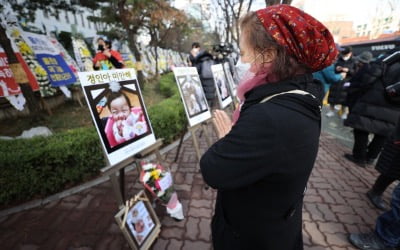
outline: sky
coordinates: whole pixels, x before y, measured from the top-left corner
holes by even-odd
[[[375,15],[376,15],[376,7],[380,5],[385,10],[390,10],[388,3],[391,2],[398,8],[396,13],[400,13],[400,0],[293,0],[292,5],[297,6],[298,3],[304,2],[304,11],[321,21],[333,21],[331,16],[340,16],[343,21],[353,21],[355,25],[365,23]],[[252,10],[256,10],[265,7],[265,0],[253,0]],[[175,5],[177,8],[181,8],[190,1],[188,0],[175,0]],[[210,0],[192,0],[192,2],[213,2]]]

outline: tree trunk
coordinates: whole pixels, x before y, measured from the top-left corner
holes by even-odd
[[[158,61],[158,50],[157,46],[154,46],[155,50],[155,58],[156,64],[155,68],[156,76],[157,77],[159,76],[159,72]]]
[[[136,40],[132,34],[128,30],[128,41],[130,49],[131,49],[136,60],[136,62],[138,62],[142,64],[141,59],[141,55],[139,49],[136,44]],[[141,88],[143,88],[145,83],[145,79],[142,71],[143,67],[144,66],[140,66],[136,71],[137,71],[137,78],[140,84]]]
[[[40,106],[38,101],[34,93],[29,85],[29,82],[18,82],[21,88],[22,93],[24,96],[26,100],[26,104],[31,116],[35,117],[39,117],[40,111]],[[4,50],[6,55],[7,56],[9,65],[14,64],[19,64],[19,62],[13,50],[11,43],[6,34],[6,30],[4,29],[2,25],[0,25],[0,44]],[[26,76],[25,79],[29,79]]]

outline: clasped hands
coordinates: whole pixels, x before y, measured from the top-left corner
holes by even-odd
[[[232,122],[231,118],[227,115],[225,111],[221,110],[216,110],[214,111],[213,120],[212,120],[217,132],[217,135],[219,139],[223,137],[228,133],[229,133],[232,127]]]

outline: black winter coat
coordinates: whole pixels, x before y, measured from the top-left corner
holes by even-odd
[[[390,135],[393,131],[400,115],[400,107],[389,103],[385,98],[384,91],[384,85],[382,81],[382,77],[378,77],[373,79],[369,89],[358,99],[348,117],[345,121],[344,125],[367,132],[384,136]],[[392,65],[391,74],[396,74],[398,75],[388,77],[395,80],[397,77],[400,82],[400,61],[399,63]],[[379,64],[371,64],[371,72],[382,65]]]
[[[342,73],[338,71],[336,71],[336,67],[339,66],[345,67],[349,69],[349,73],[348,71],[345,78],[340,82],[336,84],[331,85],[329,90],[328,103],[331,104],[338,104],[347,105],[347,88],[343,87],[343,83],[344,83],[351,80],[352,78],[356,73],[358,68],[356,59],[353,57],[346,61],[339,57],[339,58],[335,64],[335,73]]]
[[[400,117],[399,119],[396,128],[392,137],[387,140],[379,157],[378,161],[376,165],[376,169],[383,175],[393,178],[400,179]]]
[[[290,80],[258,86],[246,94],[246,100],[242,108],[240,117],[229,133],[211,146],[201,158],[200,165],[204,180],[210,186],[218,190],[214,217],[212,221],[212,234],[214,249],[219,250],[277,249],[282,250],[303,249],[302,236],[302,211],[303,193],[317,155],[320,132],[320,108],[322,97],[322,84],[318,81],[313,81],[312,75],[302,75]],[[294,89],[301,89],[311,93],[319,98],[319,100],[308,95],[288,94],[277,96],[264,103],[259,103],[264,97]]]
[[[199,52],[199,53],[194,59],[195,65],[199,74],[199,75],[204,92],[207,100],[212,100],[215,98],[216,92],[214,81],[211,69],[211,65],[215,64],[214,63],[213,56],[208,52],[204,50],[203,50]]]

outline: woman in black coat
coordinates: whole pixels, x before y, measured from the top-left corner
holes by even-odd
[[[383,64],[380,62],[372,63],[369,72],[371,73],[365,79],[366,84],[368,82],[370,86],[357,101],[352,109],[351,113],[345,121],[344,125],[354,128],[354,144],[352,154],[344,154],[347,159],[356,163],[364,168],[366,163],[372,163],[376,158],[380,152],[387,136],[395,129],[396,123],[400,115],[400,106],[389,103],[384,94],[384,87],[383,76],[389,84],[400,81],[400,61],[390,65],[384,73],[383,70]],[[374,135],[373,141],[369,142],[368,138],[370,133]]]
[[[234,126],[224,111],[216,111],[214,120],[220,140],[210,147],[201,159],[200,166],[204,180],[210,186],[218,190],[214,216],[212,222],[212,237],[214,250],[280,249],[278,250],[303,249],[302,234],[302,204],[306,185],[317,155],[320,134],[322,85],[319,81],[314,81],[311,72],[320,70],[332,63],[338,53],[330,32],[314,18],[291,6],[285,5],[275,5],[255,12],[250,12],[241,21],[241,61],[251,64],[250,70],[238,86],[238,96],[241,101],[241,109],[234,114]]]
[[[376,180],[372,188],[366,193],[371,202],[379,209],[386,210],[386,206],[382,199],[382,194],[390,184],[397,180],[400,180],[400,116],[396,128],[391,138],[387,140],[379,157],[378,161],[376,165],[376,169],[380,172],[380,176]]]

